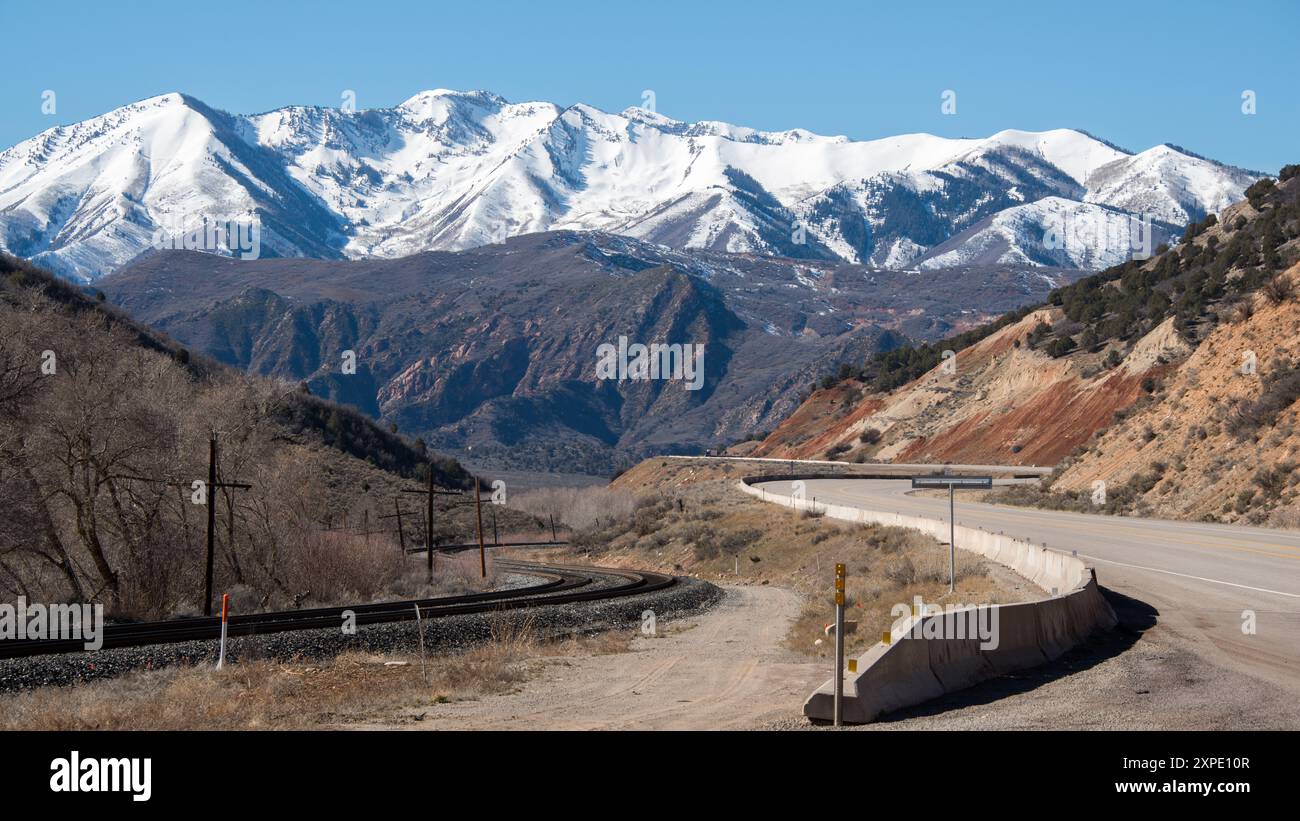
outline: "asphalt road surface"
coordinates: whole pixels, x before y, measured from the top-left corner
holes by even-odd
[[[1300,693],[1300,533],[1227,525],[1082,514],[965,502],[958,490],[956,508],[957,523],[1027,539],[1064,552],[1075,551],[1095,567],[1101,587],[1151,607],[1160,626],[1190,643],[1195,652],[1213,663],[1269,682],[1293,693]],[[806,481],[806,495],[823,502],[948,520],[948,499],[914,495],[908,480],[818,479]],[[771,494],[790,495],[788,481],[757,484]],[[950,466],[965,473],[966,466]]]

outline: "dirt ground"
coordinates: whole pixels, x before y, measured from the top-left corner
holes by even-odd
[[[697,618],[661,626],[655,637],[637,635],[626,654],[582,655],[544,659],[546,670],[511,693],[420,708],[425,720],[413,724],[401,714],[391,723],[365,725],[378,728],[437,729],[748,729],[800,715],[803,699],[831,675],[825,663],[786,650],[781,643],[802,606],[801,598],[792,591],[772,586],[726,586],[727,597],[716,608]]]

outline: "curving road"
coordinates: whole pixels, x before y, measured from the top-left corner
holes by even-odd
[[[965,502],[958,491],[956,517],[959,523],[1045,543],[1050,550],[1075,551],[1095,566],[1101,586],[1155,607],[1159,625],[1190,641],[1196,651],[1210,661],[1300,693],[1300,533],[1227,525],[1072,513]],[[948,499],[914,495],[908,481],[861,479],[806,479],[806,495],[821,502],[948,519]],[[771,496],[789,496],[790,482],[757,483]],[[1246,611],[1254,612],[1255,633],[1243,633]],[[963,473],[990,466],[949,466]],[[918,472],[934,472],[934,466],[919,466]]]

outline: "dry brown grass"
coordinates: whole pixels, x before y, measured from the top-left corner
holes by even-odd
[[[385,657],[349,653],[325,662],[284,663],[253,661],[229,665],[219,672],[207,666],[140,672],[113,679],[63,687],[48,687],[3,697],[0,701],[0,728],[50,730],[134,729],[177,730],[218,729],[302,729],[354,724],[394,716],[424,705],[508,691],[528,679],[529,659],[517,657],[509,646],[489,644],[458,654],[429,660],[427,683],[417,657]]]
[[[941,572],[926,573],[924,579],[905,583],[882,583],[876,578],[855,579],[851,574],[846,585],[846,620],[858,622],[858,631],[846,635],[846,649],[852,653],[862,652],[878,641],[897,619],[891,610],[897,605],[912,606],[914,596],[920,596],[925,603],[943,605],[951,603],[972,604],[1003,603],[1022,599],[1018,591],[1008,590],[996,577],[1003,574],[989,574],[985,567],[967,562],[959,555],[956,594],[948,596],[946,558]],[[785,645],[799,652],[820,657],[828,657],[833,648],[833,637],[825,637],[825,628],[835,620],[832,593],[826,591],[818,595],[815,591],[806,602],[802,611],[787,633]]]
[[[1032,586],[1006,569],[959,550],[956,595],[947,596],[948,548],[924,534],[906,529],[856,524],[782,508],[739,492],[722,464],[651,459],[624,475],[615,485],[637,500],[629,514],[603,519],[601,527],[577,531],[563,555],[579,561],[662,570],[730,583],[782,585],[804,594],[805,608],[786,634],[787,647],[816,657],[829,651],[828,642],[817,645],[833,615],[832,590],[835,563],[847,564],[848,619],[860,622],[859,630],[847,639],[851,651],[875,643],[894,620],[890,609],[919,595],[928,603],[978,604],[1021,600],[1032,593]]]
[[[541,488],[524,491],[510,497],[509,506],[534,515],[547,522],[549,516],[554,516],[556,522],[577,529],[594,527],[598,521],[631,514],[636,502],[636,493],[605,487],[573,487],[569,488]]]
[[[481,576],[477,551],[436,555],[434,581],[428,583],[426,557],[421,554],[403,554],[394,538],[375,535],[368,539],[360,534],[305,530],[286,553],[283,588],[270,594],[260,592],[249,585],[234,584],[229,589],[232,613],[241,614],[298,607],[341,606],[362,603],[465,594],[494,588],[500,581],[492,555],[488,553],[486,578]]]
[[[629,652],[631,648],[631,643],[636,634],[628,630],[611,630],[588,635],[567,637],[544,646],[546,655],[551,656],[568,656],[589,655],[593,656],[610,655]]]
[[[629,651],[632,632],[614,631],[553,641],[538,640],[530,614],[504,613],[493,616],[491,641],[458,653],[428,657],[423,665],[418,654],[398,655],[342,654],[332,660],[283,662],[256,660],[232,664],[219,671],[209,666],[142,671],[115,678],[64,687],[47,687],[0,697],[0,730],[200,730],[314,729],[379,723],[387,725],[419,722],[430,705],[510,692],[522,686],[547,662],[576,655],[603,655]]]

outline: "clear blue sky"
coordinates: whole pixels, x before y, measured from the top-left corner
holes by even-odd
[[[382,2],[161,2],[83,3],[0,0],[5,45],[0,84],[0,146],[6,147],[54,125],[73,122],[158,93],[181,90],[225,110],[250,114],[289,104],[338,105],[343,89],[354,89],[359,108],[394,105],[420,89],[489,89],[513,101],[585,102],[613,112],[640,103],[643,89],[655,90],[659,112],[683,120],[715,119],[772,130],[796,127],[863,139],[919,130],[947,136],[984,136],[1002,129],[1082,128],[1133,151],[1167,141],[1227,162],[1274,173],[1283,163],[1300,162],[1300,2],[1155,2],[1148,0],[1012,3],[976,2],[724,2],[713,0],[633,2]],[[940,94],[948,88],[957,93],[957,115],[941,115]],[[43,90],[57,92],[57,114],[41,114]],[[1256,91],[1257,114],[1241,114],[1241,94]]]

